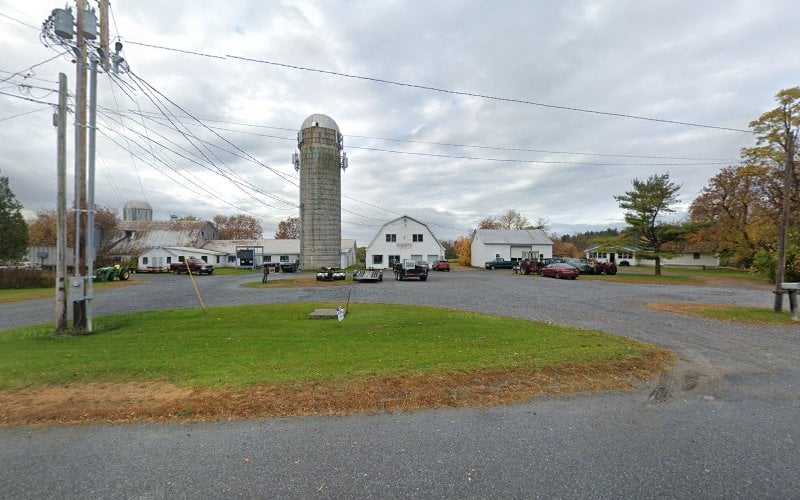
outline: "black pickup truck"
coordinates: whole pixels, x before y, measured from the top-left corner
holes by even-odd
[[[428,276],[428,267],[425,263],[408,260],[403,260],[403,262],[395,264],[393,268],[396,280],[404,280],[413,278],[418,279],[421,281],[426,281]]]

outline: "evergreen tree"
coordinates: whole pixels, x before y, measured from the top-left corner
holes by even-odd
[[[9,186],[8,177],[0,177],[0,263],[11,263],[20,260],[26,253],[28,242],[28,229],[21,213],[22,205],[17,201],[13,192]]]

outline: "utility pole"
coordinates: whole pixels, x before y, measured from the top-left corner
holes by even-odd
[[[67,227],[66,178],[66,156],[67,152],[66,143],[67,103],[67,76],[63,73],[59,73],[59,104],[56,118],[57,132],[57,240],[56,285],[56,297],[54,315],[55,329],[60,333],[66,331],[67,325],[66,269]]]
[[[785,261],[789,224],[789,217],[791,197],[791,187],[793,183],[794,163],[794,151],[796,138],[790,124],[787,123],[785,127],[786,139],[786,156],[783,187],[782,214],[778,245],[775,298],[774,307],[774,312],[781,312],[783,307],[783,292],[782,283],[785,277]]]
[[[84,30],[86,11],[86,0],[76,0],[76,22],[77,26],[76,43],[76,94],[75,117],[75,234],[75,256],[73,264],[73,280],[72,284],[73,298],[73,329],[78,332],[84,332],[86,328],[85,277],[81,274],[84,268],[86,252],[85,241],[85,226],[81,223],[84,217],[86,204],[86,102],[87,98],[86,79],[86,70],[87,54]]]

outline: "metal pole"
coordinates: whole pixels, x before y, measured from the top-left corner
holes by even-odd
[[[66,178],[66,156],[67,152],[66,143],[67,91],[67,76],[63,73],[59,73],[59,102],[57,116],[58,137],[57,144],[57,231],[56,284],[56,297],[54,315],[55,328],[59,333],[67,329],[66,269],[67,225]]]
[[[92,333],[93,329],[92,301],[93,297],[93,269],[95,258],[95,206],[94,202],[95,186],[96,117],[97,97],[97,57],[92,57],[90,69],[89,110],[89,140],[87,202],[87,224],[86,231],[87,237],[86,246],[87,264],[86,309],[87,331]]]

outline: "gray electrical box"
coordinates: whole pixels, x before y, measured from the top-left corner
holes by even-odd
[[[76,302],[81,301],[85,299],[85,285],[84,287],[85,279],[81,276],[74,276],[69,278],[69,294],[71,302]]]
[[[52,11],[53,25],[55,34],[61,38],[69,40],[73,39],[74,30],[73,26],[74,24],[74,19],[70,11],[63,9],[55,9]]]

